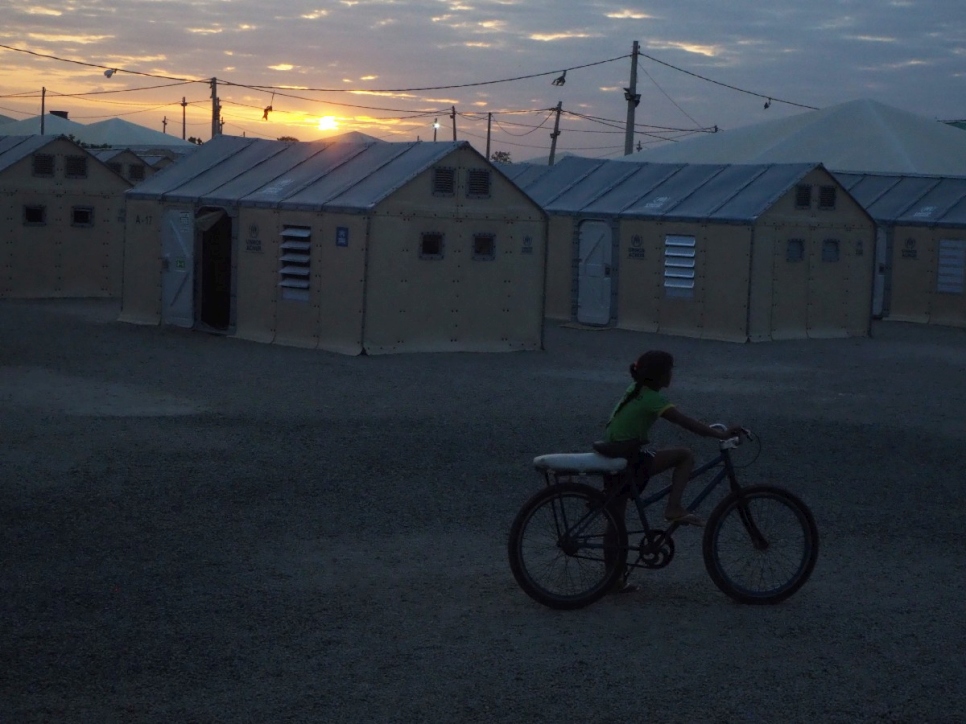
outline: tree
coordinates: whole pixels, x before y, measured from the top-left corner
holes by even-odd
[[[300,140],[291,136],[282,136],[276,140],[283,142],[296,143]]]
[[[192,136],[187,139],[189,143],[200,145],[203,143],[202,139]]]
[[[494,151],[491,155],[491,159],[494,163],[511,164],[512,162],[511,157],[511,153],[507,151]]]

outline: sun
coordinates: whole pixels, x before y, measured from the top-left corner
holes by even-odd
[[[335,118],[331,116],[321,117],[319,121],[318,129],[324,131],[330,130],[334,130],[338,129],[338,124]]]

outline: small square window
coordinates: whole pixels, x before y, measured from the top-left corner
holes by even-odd
[[[452,168],[435,168],[433,176],[433,196],[451,196],[455,195],[456,178],[456,170]]]
[[[33,157],[33,176],[53,177],[54,173],[54,156],[47,154],[35,154]]]
[[[811,185],[804,184],[796,186],[796,199],[795,204],[797,209],[806,209],[811,207],[811,201],[812,189]]]
[[[145,176],[145,170],[144,165],[140,164],[129,164],[129,176],[130,180],[135,181],[139,181],[144,180]]]
[[[473,238],[473,260],[495,260],[495,236],[492,234],[476,234]]]
[[[65,159],[65,176],[68,178],[87,178],[87,156],[67,156]]]
[[[490,188],[491,182],[491,178],[489,170],[483,169],[468,169],[467,193],[467,197],[472,198],[489,198],[491,194]]]
[[[789,239],[787,243],[786,256],[786,262],[801,262],[804,258],[804,239]]]
[[[420,248],[420,259],[442,259],[444,250],[444,239],[443,234],[436,232],[428,232],[422,234]]]
[[[839,262],[840,256],[839,241],[834,239],[827,239],[823,241],[822,252],[822,262]]]
[[[89,227],[93,226],[94,220],[94,209],[91,207],[72,207],[72,226],[78,226]]]
[[[24,224],[38,226],[46,224],[46,207],[42,205],[29,205],[24,207]]]
[[[819,202],[818,207],[821,209],[834,209],[836,206],[836,188],[833,186],[820,186]]]

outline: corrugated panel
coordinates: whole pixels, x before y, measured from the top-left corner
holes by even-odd
[[[727,167],[723,165],[687,165],[625,210],[622,215],[633,217],[660,217],[675,213],[674,209],[694,192]]]
[[[410,150],[414,144],[380,143],[366,146],[363,152],[351,157],[348,161],[295,194],[286,195],[280,202],[279,207],[306,209],[316,209],[326,205],[339,196],[346,193],[357,184],[378,172],[392,160]],[[369,204],[365,205],[352,208],[366,208]],[[404,163],[399,168],[408,168]]]
[[[0,137],[0,171],[3,171],[47,145],[57,137],[34,135],[32,136],[6,136]]]
[[[625,178],[622,183],[612,189],[589,205],[584,210],[584,214],[590,215],[613,216],[619,214],[684,168],[684,164],[670,164],[642,163],[633,165],[638,166],[632,175]],[[625,162],[614,161],[623,165],[629,165]]]
[[[166,193],[165,198],[172,200],[195,200],[209,195],[216,196],[220,187],[245,176],[257,175],[257,167],[261,162],[282,152],[287,144],[257,139],[251,144],[196,175],[192,179],[175,189]]]
[[[844,186],[860,205],[867,209],[902,180],[902,175],[859,175],[834,173],[835,178]]]
[[[552,167],[536,164],[511,164],[508,168],[514,168],[518,167],[519,171],[512,179],[517,186],[526,191],[538,181],[543,176],[552,171]],[[502,165],[500,168],[501,172],[504,168]]]
[[[174,192],[200,175],[205,173],[255,142],[256,139],[252,139],[221,135],[205,143],[196,151],[164,169],[162,173],[155,174],[126,193],[126,198],[156,198]]]
[[[516,183],[516,179],[523,174],[533,168],[540,168],[532,164],[519,163],[515,164],[510,164],[497,164],[496,166],[503,175]]]
[[[394,192],[423,171],[446,158],[462,145],[458,143],[442,144],[438,143],[412,143],[400,154],[393,157],[376,169],[371,170],[345,191],[331,198],[329,202],[336,207],[364,209],[370,208]],[[488,166],[481,156],[480,167]]]
[[[293,165],[290,169],[279,175],[272,177],[266,173],[258,187],[242,199],[242,205],[249,205],[275,207],[283,200],[301,191],[327,175],[334,172],[355,157],[366,152],[370,145],[350,143],[334,143],[330,144],[309,144],[316,147],[324,145],[322,150],[299,163]],[[276,157],[280,163],[284,157]],[[294,161],[298,156],[290,156]]]
[[[945,215],[962,200],[966,197],[966,179],[943,178],[895,221],[899,223],[922,224],[934,223],[944,220]]]
[[[807,174],[816,168],[817,164],[807,163],[803,164],[774,164],[768,166],[749,183],[724,204],[707,217],[719,221],[752,221],[756,219],[781,198]],[[721,176],[731,173],[736,167],[732,167]],[[711,183],[717,183],[721,177],[716,177]],[[707,187],[703,187],[698,193],[702,195]],[[674,214],[678,215],[678,209],[674,209]]]
[[[573,186],[589,173],[607,162],[597,159],[588,159],[577,157],[565,157],[561,162],[552,167],[548,167],[547,173],[541,175],[525,188],[526,193],[540,205],[545,208],[565,191]]]
[[[724,206],[737,195],[753,196],[757,199],[760,194],[750,193],[748,187],[758,177],[768,170],[768,165],[734,165],[726,168],[702,185],[673,209],[673,215],[678,218],[708,218]],[[757,187],[752,187],[751,192],[757,191]]]
[[[903,177],[877,199],[866,207],[866,211],[877,221],[886,222],[893,222],[937,184],[940,179],[933,177]]]
[[[627,164],[607,162],[599,166],[580,178],[578,182],[562,193],[554,200],[546,205],[545,210],[553,212],[576,213],[595,201],[620,184],[637,170],[633,164]]]
[[[947,210],[938,225],[950,227],[966,227],[966,199],[962,199]]]
[[[324,151],[329,144],[322,142],[310,142],[308,143],[287,143],[285,148],[278,153],[263,160],[248,173],[242,175],[218,188],[201,199],[202,203],[221,203],[240,200],[279,178],[296,167]]]

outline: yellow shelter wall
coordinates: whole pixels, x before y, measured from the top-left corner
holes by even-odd
[[[888,318],[895,321],[905,321],[966,327],[966,295],[938,292],[939,244],[941,240],[966,240],[966,230],[907,226],[895,228],[893,233],[891,306]]]
[[[161,223],[164,205],[154,200],[128,200],[125,209],[122,306],[120,320],[142,324],[159,324],[161,319],[161,284],[162,262]]]
[[[33,156],[22,159],[0,173],[0,197],[2,205],[2,240],[0,244],[0,297],[40,298],[45,297],[119,297],[121,290],[123,243],[123,193],[130,185],[76,145],[64,139],[54,139],[37,152],[54,157],[54,174],[50,177],[33,176]],[[87,175],[83,178],[67,178],[65,172],[66,156],[84,156],[87,160]],[[28,225],[25,221],[25,206],[44,207],[45,219],[43,225]],[[73,210],[76,206],[91,209],[93,216],[93,225],[74,224]]]
[[[631,219],[620,222],[617,326],[625,329],[744,342],[747,338],[747,305],[749,280],[750,226]],[[665,241],[668,235],[695,237],[695,285],[691,299],[668,296],[664,287]]]
[[[371,353],[422,351],[488,351],[540,349],[543,312],[545,222],[451,217],[391,217],[376,215],[371,223],[366,296],[365,349]],[[443,257],[430,259],[419,256],[423,233],[443,233]],[[493,234],[495,254],[492,259],[474,259],[472,238],[477,234]]]

